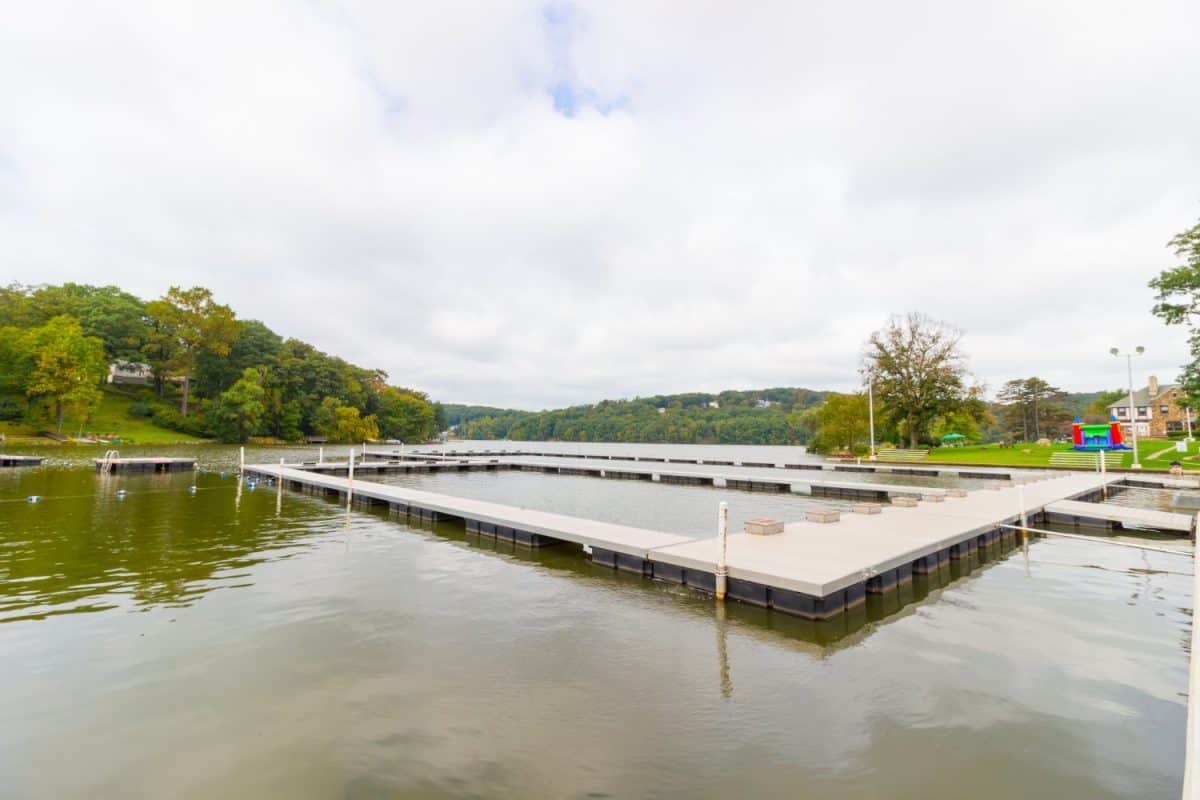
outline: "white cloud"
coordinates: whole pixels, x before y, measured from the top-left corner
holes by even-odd
[[[1119,385],[1124,378],[1108,347],[1147,345],[1141,369],[1167,379],[1186,358],[1182,334],[1151,318],[1148,278],[1173,262],[1163,243],[1199,217],[1200,109],[1187,101],[1200,75],[1189,34],[1200,20],[1193,2],[1009,4],[986,10],[958,3],[731,6],[611,1],[602,3],[241,3],[6,4],[0,45],[0,281],[117,283],[148,297],[174,284],[207,284],[240,313],[445,399],[536,407],[663,391],[794,384],[845,389],[855,382],[859,345],[891,313],[919,309],[963,327],[973,370],[990,385],[1032,373],[1080,390]]]

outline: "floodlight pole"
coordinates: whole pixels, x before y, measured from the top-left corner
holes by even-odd
[[[870,443],[869,460],[873,461],[877,460],[875,442],[875,434],[873,404],[873,378],[868,375],[868,401],[869,415]]]
[[[1133,353],[1121,353],[1118,348],[1111,348],[1110,353],[1115,356],[1119,357],[1123,355],[1127,360],[1129,414],[1133,443],[1133,456],[1132,469],[1141,469],[1138,450],[1137,422],[1135,412],[1132,372],[1132,357],[1144,355],[1144,347],[1139,345]]]

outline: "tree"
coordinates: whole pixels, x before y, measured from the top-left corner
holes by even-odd
[[[1085,413],[1089,415],[1103,416],[1106,420],[1110,417],[1110,407],[1127,396],[1126,390],[1117,389],[1109,391],[1103,391],[1099,392],[1097,397],[1087,407]]]
[[[832,394],[815,412],[817,426],[813,443],[815,447],[823,451],[841,451],[854,452],[869,436],[869,414],[867,395],[862,392],[851,395]]]
[[[1152,309],[1153,313],[1169,325],[1185,325],[1189,330],[1189,345],[1192,358],[1190,363],[1184,366],[1180,382],[1185,396],[1180,405],[1189,405],[1193,398],[1200,398],[1200,333],[1195,326],[1200,310],[1200,223],[1178,234],[1167,243],[1183,264],[1163,271],[1148,284],[1157,292],[1157,302]]]
[[[864,355],[864,370],[874,381],[875,397],[913,449],[925,437],[933,421],[960,408],[967,398],[965,357],[959,348],[961,333],[946,324],[917,313],[911,313],[903,317],[893,317],[885,328],[871,334]]]
[[[210,408],[207,417],[211,431],[223,442],[236,443],[244,442],[258,431],[266,410],[264,403],[265,392],[263,388],[261,375],[252,368],[246,368],[241,378],[237,381],[216,400]]]
[[[424,396],[414,392],[385,386],[378,393],[379,409],[377,413],[380,432],[384,437],[398,439],[405,442],[419,442],[427,440],[437,433],[435,409]]]
[[[156,330],[151,343],[152,351],[158,358],[156,373],[161,378],[161,369],[172,370],[182,378],[181,416],[187,418],[190,385],[200,353],[208,352],[221,357],[227,355],[238,333],[238,325],[230,307],[214,303],[210,290],[200,287],[184,290],[172,286],[165,297],[147,304],[147,312],[156,324]]]
[[[379,430],[376,418],[372,415],[362,417],[356,407],[343,404],[338,398],[328,397],[322,401],[316,417],[316,432],[326,436],[329,442],[348,443],[374,440],[379,438]]]
[[[26,395],[32,399],[47,401],[52,405],[57,432],[61,434],[65,411],[69,407],[89,411],[100,401],[99,384],[107,372],[103,343],[99,338],[86,336],[78,320],[68,316],[57,316],[42,326],[30,330],[24,335],[25,373],[24,383]]]
[[[1070,414],[1059,404],[1066,398],[1066,392],[1037,377],[1006,381],[996,398],[1004,404],[1003,417],[1011,436],[1015,438],[1019,430],[1022,441],[1029,441],[1031,432],[1034,440],[1042,438],[1043,433],[1057,435],[1062,433],[1062,428],[1070,418]]]

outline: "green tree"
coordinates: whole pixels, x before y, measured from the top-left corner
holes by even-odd
[[[1189,332],[1189,347],[1192,360],[1184,367],[1180,380],[1185,397],[1180,405],[1189,405],[1200,396],[1200,333],[1195,325],[1200,311],[1200,222],[1192,227],[1178,234],[1168,242],[1168,246],[1182,263],[1175,267],[1163,271],[1148,284],[1157,292],[1157,301],[1151,311],[1169,325],[1185,325]]]
[[[383,437],[398,439],[405,442],[419,442],[427,440],[437,433],[435,409],[424,396],[414,392],[386,386],[378,392],[379,408],[377,412],[380,433]]]
[[[1025,441],[1041,439],[1043,435],[1063,435],[1065,425],[1070,421],[1070,413],[1060,405],[1066,398],[1066,392],[1040,378],[1031,377],[1007,381],[998,393],[996,399],[1002,403],[1001,417],[1010,436]]]
[[[265,392],[262,386],[261,375],[252,368],[246,368],[241,377],[212,404],[207,415],[211,431],[222,441],[234,443],[244,442],[258,431],[266,410],[264,402]]]
[[[61,433],[66,409],[71,408],[87,413],[100,401],[99,384],[107,372],[103,343],[99,338],[86,336],[78,320],[67,315],[53,318],[44,325],[30,330],[24,335],[24,389],[27,396],[36,401],[48,402],[52,406],[57,432]]]
[[[966,379],[965,357],[959,347],[961,334],[946,324],[916,313],[894,318],[884,328],[871,334],[864,355],[864,370],[874,382],[876,400],[914,449],[926,437],[934,420],[958,410],[969,397]]]
[[[825,452],[834,451],[857,452],[869,437],[869,412],[867,396],[861,392],[852,395],[836,394],[830,395],[816,411],[816,432],[813,443],[816,448]]]
[[[181,416],[187,418],[190,386],[201,352],[207,352],[219,356],[227,356],[238,333],[238,325],[230,307],[214,303],[210,290],[200,287],[184,290],[172,286],[164,298],[147,304],[147,312],[155,323],[155,330],[151,337],[151,348],[158,361],[156,373],[169,369],[182,378]]]

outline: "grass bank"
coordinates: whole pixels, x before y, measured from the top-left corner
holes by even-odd
[[[129,410],[137,398],[131,394],[106,387],[100,403],[88,417],[66,415],[62,431],[63,435],[73,437],[94,435],[106,439],[119,439],[124,444],[153,445],[157,444],[170,445],[213,441],[157,426],[149,418],[130,415]],[[4,433],[9,442],[25,445],[59,445],[55,440],[37,437],[38,430],[53,429],[50,425],[34,425],[24,422],[0,422],[0,433]]]
[[[954,464],[968,464],[1022,467],[1048,467],[1052,454],[1059,452],[1074,452],[1071,445],[1063,444],[1046,445],[1026,444],[1017,444],[1003,448],[995,444],[960,447],[942,447],[931,450],[924,461]],[[1168,471],[1172,460],[1179,460],[1185,470],[1200,471],[1200,442],[1187,443],[1187,451],[1184,455],[1175,451],[1176,441],[1161,439],[1151,439],[1138,441],[1138,455],[1144,469]],[[1131,452],[1122,465],[1127,468],[1133,462]]]

